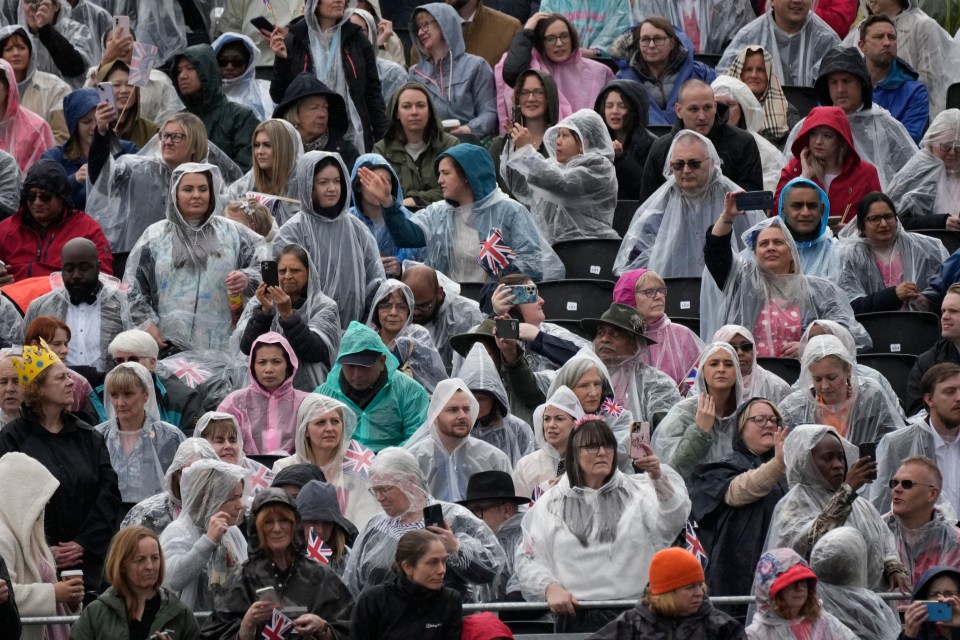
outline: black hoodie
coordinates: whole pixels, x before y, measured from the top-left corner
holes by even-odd
[[[820,105],[825,106],[833,106],[833,101],[830,95],[828,77],[831,73],[838,72],[850,73],[859,79],[862,90],[863,109],[872,109],[872,99],[873,87],[870,75],[861,52],[857,48],[837,46],[827,52],[822,59],[819,71],[819,75],[814,86]]]
[[[322,96],[326,98],[328,107],[327,142],[322,147],[305,145],[305,152],[314,150],[339,153],[348,168],[352,168],[359,155],[355,146],[344,138],[349,129],[349,118],[345,101],[341,96],[326,86],[311,73],[301,73],[289,84],[282,101],[274,108],[273,118],[283,119],[288,110],[302,100],[311,96]]]
[[[594,110],[603,117],[604,113],[603,107],[609,93],[615,89],[627,101],[634,115],[634,127],[627,135],[622,153],[614,161],[618,182],[618,200],[637,200],[640,194],[643,172],[646,160],[657,137],[647,130],[649,102],[647,95],[639,83],[625,80],[614,80],[607,84],[600,93],[595,102]],[[609,132],[613,138],[613,131]]]

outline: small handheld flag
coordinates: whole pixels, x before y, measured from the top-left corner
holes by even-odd
[[[478,259],[478,263],[490,274],[495,277],[513,261],[518,257],[513,249],[505,243],[500,228],[491,228],[491,234],[486,240],[480,243],[480,251]]]
[[[334,551],[311,528],[309,535],[307,550],[307,557],[316,560],[322,564],[329,565]]]
[[[266,625],[261,636],[263,640],[287,640],[294,625],[293,621],[282,613],[279,609],[273,609],[272,619],[270,624]]]

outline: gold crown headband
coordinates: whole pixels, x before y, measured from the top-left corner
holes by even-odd
[[[21,357],[10,358],[22,385],[29,384],[37,378],[41,372],[61,361],[57,355],[52,351],[47,343],[41,338],[39,347],[34,345],[24,345]]]

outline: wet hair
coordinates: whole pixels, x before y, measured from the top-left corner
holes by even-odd
[[[664,593],[656,595],[652,594],[649,583],[644,590],[642,600],[645,605],[653,612],[663,617],[670,618],[680,617],[677,615],[680,608],[679,599],[676,594],[677,589]],[[705,597],[707,594],[708,589],[706,582],[701,582],[700,585]]]
[[[886,203],[895,216],[897,213],[895,205],[889,196],[879,191],[874,191],[868,193],[861,198],[857,205],[856,217],[857,223],[857,228],[862,236],[865,230],[866,220],[870,207],[877,202]]]
[[[156,533],[151,530],[141,526],[133,526],[120,529],[113,537],[104,564],[104,579],[116,589],[125,605],[128,617],[132,618],[136,612],[138,599],[123,570],[124,565],[134,560],[138,551],[138,547],[141,540],[149,538],[156,542],[159,558],[159,567],[157,573],[155,586],[159,587],[163,582],[165,561],[163,551]]]
[[[414,567],[426,553],[434,542],[442,542],[438,535],[425,529],[417,529],[406,533],[401,537],[397,544],[392,570],[397,573],[403,575],[402,563],[405,562]]]
[[[251,141],[251,148],[259,133],[265,133],[270,141],[273,154],[273,163],[271,169],[267,172],[261,169],[255,160],[252,164],[253,185],[255,190],[263,193],[284,195],[287,191],[289,176],[294,166],[295,146],[287,128],[282,122],[275,120],[268,120],[258,124],[254,131]]]
[[[921,397],[935,393],[936,386],[949,379],[960,374],[960,365],[950,362],[943,362],[931,366],[923,375],[920,382],[920,387]],[[953,293],[960,293],[960,291],[952,292]]]
[[[260,342],[251,350],[250,357],[250,366],[252,368],[261,349],[265,347],[274,347],[279,348],[283,356],[286,366],[284,380],[289,379],[294,373],[294,369],[288,353],[281,343],[273,342]]]
[[[105,389],[108,394],[128,392],[148,392],[149,390],[145,387],[142,379],[129,367],[122,366],[116,367],[106,374],[105,383]]]
[[[582,487],[586,485],[583,473],[579,465],[579,454],[581,447],[596,445],[612,447],[611,460],[611,477],[617,470],[617,444],[616,439],[611,429],[604,420],[595,419],[585,421],[575,427],[568,439],[564,457],[565,468],[571,487]]]
[[[859,41],[864,41],[870,28],[871,27],[879,23],[884,23],[889,24],[894,27],[895,32],[897,27],[891,18],[883,14],[874,14],[867,17],[859,26]],[[907,7],[907,3],[901,0],[900,4],[905,10]]]
[[[558,13],[552,13],[539,21],[534,29],[533,36],[533,43],[538,52],[545,55],[545,32],[550,26],[559,21],[565,24],[570,34],[570,42],[571,52],[576,52],[580,47],[580,42],[578,32],[569,19],[562,14]]]

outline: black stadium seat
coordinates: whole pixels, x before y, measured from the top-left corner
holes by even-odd
[[[591,340],[580,324],[580,320],[560,319],[548,319],[545,321],[566,329],[576,335],[587,340]]]
[[[855,319],[862,324],[873,340],[873,347],[864,353],[886,353],[919,355],[931,348],[940,337],[940,325],[938,315],[927,312],[894,311],[859,314]]]
[[[946,102],[946,109],[960,108],[960,83],[953,83],[948,88]]]
[[[609,307],[612,301],[612,294],[615,284],[610,281],[579,279],[558,281],[546,281],[537,283],[539,294],[544,300],[543,312],[546,318],[557,319],[579,320],[585,318],[599,318]]]
[[[580,239],[558,242],[553,247],[566,268],[566,278],[575,279],[616,280],[612,270],[615,259],[620,247],[621,241],[616,239]]]
[[[800,375],[801,365],[798,360],[790,358],[764,357],[757,357],[756,362],[764,369],[786,381],[788,384],[792,385],[798,380]]]
[[[264,454],[247,455],[248,458],[263,465],[269,469],[272,469],[275,462],[286,457],[287,456]]]
[[[672,130],[672,125],[648,125],[647,129],[657,137],[661,137],[665,135],[670,134]]]
[[[668,290],[666,298],[665,311],[666,315],[676,322],[676,317],[699,317],[700,311],[700,300],[701,278],[663,278]]]
[[[721,54],[711,53],[698,53],[694,55],[695,61],[701,62],[714,69],[719,62],[722,56]]]
[[[639,201],[633,200],[619,200],[616,206],[612,227],[623,239],[639,206]]]
[[[875,369],[886,378],[899,398],[901,405],[906,406],[907,378],[918,357],[910,354],[862,354],[857,357],[858,364]]]
[[[797,109],[801,117],[805,117],[813,108],[818,106],[819,102],[815,91],[812,87],[800,86],[783,86],[782,88],[787,101]]]
[[[475,301],[479,302],[484,283],[478,282],[460,282],[460,295]]]
[[[700,332],[700,317],[670,316],[669,317],[673,323],[687,327],[692,331],[699,336]]]
[[[950,254],[954,253],[957,249],[960,249],[960,232],[944,229],[924,229],[920,230],[914,230],[911,232],[939,239],[946,249]]]

